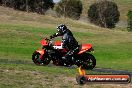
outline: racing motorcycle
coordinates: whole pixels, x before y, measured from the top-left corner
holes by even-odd
[[[77,65],[79,67],[81,66],[82,68],[87,69],[92,69],[94,68],[96,64],[96,60],[95,57],[89,52],[93,52],[95,50],[93,49],[91,44],[81,44],[80,47],[78,54],[76,55],[71,56],[70,60],[69,58],[68,61],[63,60],[62,58],[67,52],[68,51],[64,48],[61,48],[62,44],[62,42],[58,41],[53,41],[53,39],[44,38],[46,39],[42,39],[40,43],[41,43],[42,47],[42,49],[35,50],[33,54],[32,55],[32,61],[37,65],[47,65],[52,61],[54,65],[59,66],[68,66],[68,67],[73,65]]]

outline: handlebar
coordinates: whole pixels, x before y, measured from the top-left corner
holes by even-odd
[[[50,41],[50,39],[46,38],[45,39],[46,41]]]
[[[49,46],[53,46],[52,42],[53,43],[52,39],[53,40],[53,38],[51,39],[47,38],[45,38],[45,39],[46,41]]]

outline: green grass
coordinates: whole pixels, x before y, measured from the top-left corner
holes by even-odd
[[[131,70],[131,64],[132,60],[131,53],[132,55],[131,49],[132,51],[131,44],[129,44],[125,43],[127,44],[122,45],[124,44],[118,44],[110,45],[109,44],[107,48],[103,46],[99,46],[96,48],[97,50],[96,54],[95,52],[95,57],[99,58],[97,60],[97,64],[98,64],[97,66],[105,68],[121,69],[127,70]]]
[[[29,56],[29,53],[31,56],[32,51],[36,49],[37,47],[35,46],[39,46],[39,42],[41,38],[41,35],[47,34],[52,32],[43,28],[38,28],[22,26],[21,25],[19,26],[15,26],[7,25],[9,26],[5,25],[1,25],[0,28],[1,33],[0,31],[1,36],[0,34],[1,39],[0,44],[1,42],[0,47],[1,53],[6,52],[5,54],[8,53],[8,55],[15,54],[17,54],[13,56],[23,55],[21,56],[25,55],[23,56]]]

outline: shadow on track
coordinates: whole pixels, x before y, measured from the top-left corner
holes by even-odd
[[[23,64],[30,65],[28,64],[32,65],[34,64],[30,61],[24,60],[14,60],[4,59],[0,59],[0,64]]]

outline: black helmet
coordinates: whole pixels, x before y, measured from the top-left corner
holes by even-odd
[[[64,24],[60,24],[57,28],[58,29],[58,33],[61,35],[64,35],[66,33],[67,29],[67,28]]]

